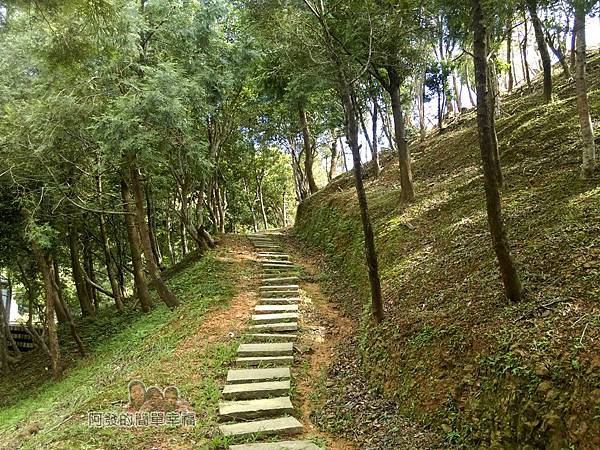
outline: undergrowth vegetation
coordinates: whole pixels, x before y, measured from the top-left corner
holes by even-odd
[[[365,301],[353,310],[363,311],[359,336],[364,370],[374,386],[382,387],[402,404],[402,412],[443,431],[452,442],[468,446],[516,448],[600,448],[600,358],[597,351],[600,338],[600,187],[597,181],[580,181],[578,174],[580,156],[575,94],[572,83],[560,80],[554,103],[542,105],[539,84],[532,91],[522,87],[502,100],[503,115],[497,122],[501,160],[507,183],[501,194],[511,244],[526,291],[525,300],[511,305],[504,297],[488,230],[474,111],[466,114],[444,132],[412,146],[417,200],[411,204],[401,204],[399,175],[394,155],[385,155],[383,173],[376,179],[371,163],[366,165],[366,185],[370,211],[374,226],[384,293],[386,320],[378,327],[372,325],[369,314],[369,288],[356,195],[349,173],[338,177],[327,188],[300,204],[295,231],[305,241],[330,254]],[[590,63],[590,103],[596,119],[600,110],[600,59],[596,54]]]
[[[224,250],[211,250],[199,260],[186,262],[180,271],[172,270],[168,285],[182,302],[182,306],[172,311],[161,304],[144,316],[131,309],[116,317],[113,311],[101,311],[96,318],[80,324],[80,330],[90,354],[84,359],[72,360],[59,381],[51,381],[43,358],[27,358],[11,375],[0,380],[0,448],[41,448],[149,448],[157,446],[175,448],[182,444],[198,447],[217,446],[221,439],[215,431],[218,399],[220,395],[219,380],[225,374],[227,363],[235,356],[237,340],[219,340],[208,342],[208,336],[194,339],[209,312],[214,309],[227,307],[236,290],[236,283],[247,269]],[[181,394],[196,414],[196,428],[161,427],[135,428],[89,428],[87,413],[93,411],[121,413],[128,400],[127,385],[131,379],[140,379],[148,386],[177,386]],[[74,354],[75,350],[65,345],[64,354]],[[202,340],[206,339],[205,345],[196,346],[192,344]]]

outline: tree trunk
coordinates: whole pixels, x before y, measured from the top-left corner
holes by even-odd
[[[121,180],[121,192],[123,203],[123,208],[130,250],[132,261],[135,289],[137,295],[143,312],[148,312],[153,304],[148,288],[145,275],[143,270],[142,251],[142,246],[140,241],[139,232],[135,225],[134,217],[132,213],[131,202],[131,196],[128,184],[122,175]]]
[[[84,252],[84,261],[85,271],[92,282],[95,283],[95,274],[93,256],[90,246],[90,242],[84,242],[83,250]],[[93,302],[95,311],[98,311],[99,307],[99,298],[96,289],[94,289],[92,285],[86,282],[86,288],[88,292],[88,295]]]
[[[389,90],[393,114],[396,146],[398,151],[398,157],[400,172],[401,196],[401,200],[410,202],[414,201],[414,189],[412,177],[412,173],[410,155],[407,142],[405,136],[405,126],[400,97],[400,79],[395,69],[389,66],[388,71],[390,81]]]
[[[582,147],[582,156],[581,179],[592,179],[596,167],[595,142],[594,140],[593,127],[590,112],[587,94],[586,65],[586,48],[585,21],[586,13],[584,7],[583,2],[576,2],[574,32],[576,35],[576,74],[575,78],[576,84],[578,114],[579,116]]]
[[[379,157],[378,140],[377,136],[378,132],[378,114],[379,112],[377,94],[372,97],[373,106],[372,121],[372,141],[371,150],[373,163],[375,167],[375,176],[378,177],[381,171],[380,161]]]
[[[545,103],[549,103],[552,99],[552,65],[548,50],[544,36],[543,27],[537,12],[537,0],[527,0],[526,3],[531,19],[534,30],[536,40],[539,54],[541,58],[543,70],[543,94]]]
[[[419,74],[419,79],[417,91],[418,103],[419,126],[420,136],[420,140],[424,141],[426,137],[426,128],[425,105],[425,70],[422,70]]]
[[[308,183],[310,195],[318,192],[318,188],[314,178],[313,168],[314,160],[314,144],[311,137],[304,104],[301,100],[298,104],[298,111],[301,130],[303,138],[305,157],[305,173]]]
[[[572,32],[571,36],[570,55],[570,68],[571,72],[575,72],[576,70],[576,36],[575,23],[574,23]]]
[[[259,203],[261,210],[261,214],[263,222],[264,228],[265,230],[268,229],[268,220],[265,207],[262,189],[261,183],[257,182],[257,195],[259,202]]]
[[[331,150],[331,162],[328,173],[328,181],[330,182],[336,177],[337,173],[337,167],[339,156],[338,144],[337,143],[337,138],[335,138],[332,143]]]
[[[3,370],[4,374],[9,374],[9,368],[8,341],[7,337],[10,332],[8,321],[8,316],[6,312],[3,299],[0,299],[0,364]]]
[[[365,241],[366,256],[368,267],[372,301],[373,315],[378,324],[383,318],[383,310],[380,281],[378,269],[378,260],[374,240],[374,236],[368,210],[368,206],[364,188],[360,152],[360,146],[358,140],[358,125],[355,107],[349,90],[352,89],[347,84],[343,75],[340,75],[342,86],[342,103],[345,111],[346,119],[346,132],[348,143],[353,155],[355,185],[359,203],[360,213]]]
[[[56,258],[51,257],[51,264],[48,264],[50,270],[51,278],[53,281],[55,294],[62,307],[65,312],[69,329],[73,338],[76,343],[81,356],[85,356],[86,354],[84,346],[78,334],[72,315],[64,298],[59,272],[58,264]]]
[[[158,267],[162,270],[164,269],[161,252],[157,242],[155,230],[155,220],[154,222],[155,212],[152,204],[151,193],[147,182],[144,189],[146,201],[146,211],[148,227],[149,235],[152,246],[152,253],[154,257]]]
[[[116,268],[111,254],[110,243],[107,232],[106,219],[104,213],[99,213],[99,221],[100,235],[105,258],[105,262],[107,270],[107,274],[110,282],[112,295],[114,299],[117,311],[121,312],[124,309],[123,300],[121,296],[121,291],[117,279]],[[99,198],[102,198],[102,189],[101,178],[97,176],[97,189]]]
[[[130,173],[131,185],[135,200],[135,215],[147,268],[161,300],[170,308],[174,308],[180,305],[179,301],[168,288],[161,277],[160,271],[154,260],[152,252],[152,247],[145,217],[143,191],[136,155],[131,153],[127,155],[127,161]]]
[[[472,106],[476,106],[476,101],[473,96],[473,91],[470,84],[469,77],[469,70],[468,65],[465,65],[465,79],[467,90],[469,96],[469,100]]]
[[[68,242],[69,246],[71,263],[73,280],[76,288],[77,295],[79,300],[82,316],[93,316],[95,313],[94,306],[90,297],[89,294],[82,270],[78,245],[79,240],[75,228],[72,226],[69,231]]]
[[[493,132],[491,120],[492,112],[488,103],[489,98],[486,94],[488,87],[488,79],[486,36],[486,27],[480,0],[473,0],[473,14],[474,58],[476,77],[477,99],[477,115],[478,131],[481,155],[483,166],[488,221],[494,248],[498,261],[506,295],[512,301],[519,301],[522,296],[522,287],[511,255],[502,217],[499,190],[494,161]]]
[[[56,299],[52,277],[47,260],[43,252],[36,242],[32,242],[32,249],[42,276],[46,302],[46,325],[48,341],[48,345],[52,374],[54,378],[58,378],[61,374],[60,351],[56,324],[55,319],[54,307]]]
[[[524,77],[527,83],[528,87],[531,87],[531,80],[529,63],[527,58],[528,36],[528,22],[525,13],[523,13],[524,21],[524,37],[521,49],[522,67],[523,67]]]
[[[507,55],[508,75],[507,88],[508,92],[512,92],[514,85],[513,70],[512,65],[513,67],[512,56],[512,36],[513,32],[511,28],[508,34],[507,39]],[[512,23],[508,26],[512,27]]]
[[[455,97],[456,109],[455,111],[456,115],[460,115],[462,110],[462,102],[460,88],[459,90],[458,82],[455,69],[452,72],[452,78],[454,94]]]

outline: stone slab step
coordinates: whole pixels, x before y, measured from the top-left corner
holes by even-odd
[[[259,303],[260,304],[296,304],[300,301],[300,297],[266,297],[264,298],[260,298]]]
[[[260,286],[260,290],[263,291],[284,291],[297,290],[299,289],[299,285],[295,284],[276,284],[278,285]]]
[[[262,314],[252,315],[252,321],[257,324],[279,323],[284,322],[296,322],[299,318],[299,313],[278,313],[274,314]]]
[[[237,366],[242,367],[256,367],[277,365],[282,366],[289,365],[293,364],[294,360],[293,356],[257,356],[255,357],[240,357],[236,358],[235,362]]]
[[[299,282],[299,277],[297,276],[287,276],[285,277],[276,277],[266,278],[262,279],[262,284],[265,285],[288,285]]]
[[[291,416],[289,417],[282,417],[273,419],[231,424],[222,425],[218,428],[224,436],[239,437],[275,435],[291,435],[298,434],[303,432],[303,426],[298,420]]]
[[[237,351],[238,357],[271,356],[291,356],[293,353],[293,342],[287,342],[285,343],[264,343],[244,344],[240,344]]]
[[[258,257],[262,259],[266,259],[289,260],[289,256],[288,254],[272,252],[258,252]]]
[[[255,313],[258,314],[280,313],[291,312],[298,312],[298,305],[284,304],[278,304],[280,305],[274,304],[276,305],[257,305],[255,308]]]
[[[242,369],[229,369],[227,376],[227,383],[231,384],[240,383],[258,382],[271,381],[283,379],[289,379],[291,375],[289,367],[279,367],[275,368],[264,368]]]
[[[292,290],[288,291],[266,291],[260,292],[261,298],[280,298],[284,297],[291,298],[295,298],[299,297],[299,290]]]
[[[259,418],[263,418],[289,414],[293,412],[293,406],[288,396],[265,399],[243,400],[231,401],[219,401],[219,416],[221,420],[225,420],[229,419],[236,420],[243,420]]]
[[[264,259],[260,261],[262,265],[267,264],[272,264],[276,265],[291,266],[295,264],[290,261],[277,259],[270,260],[272,259]]]
[[[298,326],[297,322],[280,322],[278,323],[271,323],[252,325],[249,328],[249,330],[257,332],[279,332],[296,331],[298,330]]]
[[[248,334],[246,335],[249,339],[257,341],[268,341],[266,342],[275,341],[292,341],[297,339],[297,335],[293,334],[285,333],[254,333],[252,334]]]
[[[282,381],[274,381],[226,385],[223,390],[222,395],[225,400],[236,400],[259,399],[276,396],[283,396],[289,393],[290,387],[290,379]]]
[[[309,441],[278,441],[280,442],[258,443],[236,445],[229,446],[229,450],[302,450],[323,450],[322,448]]]
[[[261,262],[261,267],[264,269],[275,269],[281,271],[297,270],[296,266],[293,264],[281,264]]]

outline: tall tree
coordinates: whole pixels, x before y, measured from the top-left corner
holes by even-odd
[[[517,301],[521,299],[523,290],[511,253],[502,216],[500,196],[494,154],[494,140],[489,99],[487,92],[489,84],[488,77],[488,52],[486,44],[487,29],[486,20],[482,6],[481,0],[472,0],[472,14],[473,48],[477,97],[477,120],[480,149],[483,167],[488,222],[494,248],[498,262],[506,296],[512,301]]]
[[[580,128],[582,148],[582,154],[581,177],[584,179],[589,179],[593,177],[596,167],[596,154],[593,127],[587,93],[586,66],[586,52],[585,19],[590,7],[596,2],[586,2],[586,0],[574,0],[575,16],[574,33],[576,37],[576,76],[575,76],[577,96],[577,105],[580,124]]]

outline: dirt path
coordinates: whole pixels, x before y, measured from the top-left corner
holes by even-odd
[[[298,250],[297,243],[283,235],[282,240],[284,249],[298,265],[302,266],[303,274],[300,282],[303,313],[301,317],[302,332],[297,345],[300,354],[296,379],[296,401],[302,415],[301,419],[305,426],[308,434],[322,438],[330,450],[352,450],[357,448],[353,443],[346,439],[321,430],[314,425],[311,420],[312,402],[311,398],[314,394],[314,385],[316,380],[324,379],[334,356],[334,349],[341,341],[351,335],[353,328],[352,320],[342,315],[337,305],[322,290],[320,284],[314,281],[318,271],[315,261]]]

